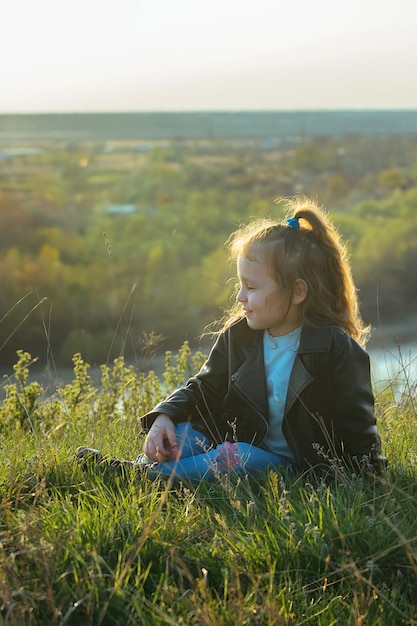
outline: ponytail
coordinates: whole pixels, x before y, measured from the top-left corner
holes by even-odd
[[[349,334],[360,343],[364,345],[369,335],[369,327],[365,326],[360,315],[357,292],[352,275],[348,252],[338,232],[331,222],[326,211],[309,199],[304,197],[297,197],[286,202],[286,214],[296,219],[300,227],[294,238],[299,235],[299,245],[295,242],[294,248],[298,257],[298,277],[304,279],[308,286],[308,295],[304,305],[303,315],[306,323],[312,323],[315,316],[327,318],[344,329]]]

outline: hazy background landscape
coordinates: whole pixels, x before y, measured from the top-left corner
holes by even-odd
[[[374,328],[370,347],[394,352],[394,367],[398,366],[397,343],[412,360],[416,335],[417,286],[414,277],[417,260],[417,111],[329,111],[273,112],[248,111],[244,112],[38,114],[0,115],[0,266],[2,270],[1,315],[2,341],[0,359],[4,373],[8,371],[19,349],[28,350],[42,366],[71,367],[73,353],[79,350],[91,365],[107,362],[121,354],[137,364],[168,349],[177,349],[186,338],[196,348],[205,326],[219,317],[233,295],[235,269],[227,264],[223,242],[237,225],[259,215],[283,215],[275,199],[304,193],[326,206],[348,243],[364,319]]]

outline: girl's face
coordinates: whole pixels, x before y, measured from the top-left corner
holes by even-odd
[[[300,298],[297,294],[300,286],[303,290],[303,285],[299,285],[292,293],[285,293],[276,281],[269,266],[260,254],[255,260],[240,255],[237,260],[237,273],[240,285],[239,291],[236,297],[237,301],[241,303],[249,327],[255,330],[264,329],[268,330],[271,335],[278,336],[286,334],[297,328],[302,323],[298,305],[305,299],[305,294]]]

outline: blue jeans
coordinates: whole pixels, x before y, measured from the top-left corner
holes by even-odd
[[[268,451],[244,442],[230,443],[226,442],[213,447],[211,441],[201,433],[192,427],[191,423],[179,423],[175,428],[178,440],[178,445],[182,452],[179,460],[160,463],[153,463],[143,454],[138,457],[136,463],[141,464],[145,463],[149,467],[148,471],[151,476],[160,476],[168,478],[173,474],[175,478],[197,484],[201,479],[212,480],[216,477],[232,472],[248,474],[260,473],[268,467],[274,468],[287,466],[292,464],[291,460]]]

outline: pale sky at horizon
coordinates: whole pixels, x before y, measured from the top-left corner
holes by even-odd
[[[74,0],[66,4],[51,0],[8,0],[2,11],[3,28],[0,43],[0,113],[98,111],[299,109],[417,109],[417,0],[255,0],[118,0]]]

